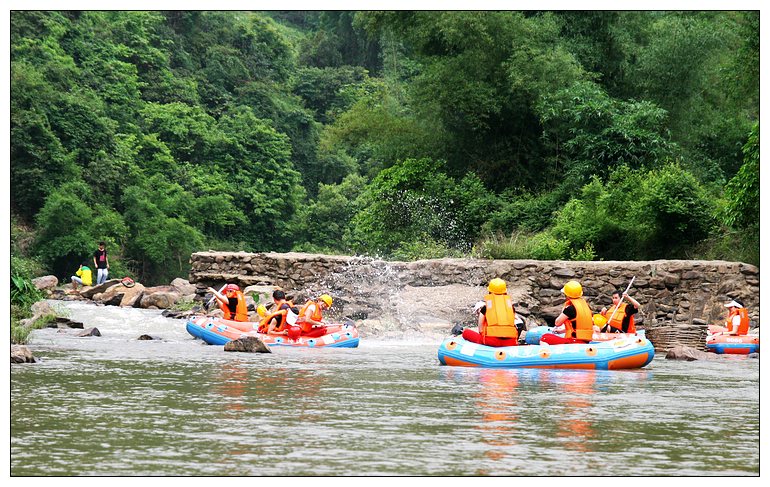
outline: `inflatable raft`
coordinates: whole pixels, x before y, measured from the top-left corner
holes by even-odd
[[[238,322],[204,316],[197,316],[189,319],[186,324],[187,331],[193,336],[201,339],[210,345],[223,345],[233,340],[246,336],[256,336],[269,346],[283,346],[316,348],[321,347],[354,348],[359,345],[359,336],[356,326],[345,324],[331,324],[326,327],[326,334],[319,337],[313,337],[301,336],[295,340],[291,340],[286,334],[268,334],[258,333],[256,329],[257,323],[249,322]]]
[[[759,352],[759,335],[731,335],[723,334],[728,329],[714,325],[709,325],[706,341],[706,349],[708,351],[720,354],[746,354]]]
[[[538,345],[542,336],[547,333],[552,333],[554,328],[545,326],[538,326],[526,331],[524,338],[525,343],[529,345]],[[637,333],[633,334],[627,333],[594,333],[592,337],[592,342],[600,342],[612,340],[619,338],[630,338],[638,336],[645,337],[645,330],[637,330]],[[556,334],[559,336],[563,336],[563,334]]]
[[[584,344],[540,345],[525,345],[505,347],[491,347],[466,341],[460,336],[445,339],[439,347],[438,358],[442,365],[499,368],[563,368],[612,370],[642,368],[654,358],[654,348],[649,340],[640,336],[618,338],[608,341]]]

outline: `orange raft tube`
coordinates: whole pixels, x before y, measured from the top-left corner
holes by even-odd
[[[504,347],[492,347],[470,342],[459,336],[445,339],[439,347],[438,358],[442,365],[497,368],[562,368],[612,370],[640,368],[648,364],[654,357],[654,349],[650,341],[642,336],[618,338],[610,341],[583,344],[537,345],[524,345]]]
[[[268,334],[258,333],[256,329],[258,324],[253,322],[239,322],[205,316],[190,317],[186,324],[187,331],[193,336],[213,345],[223,345],[233,340],[246,336],[256,336],[269,346],[283,346],[316,348],[320,347],[343,348],[356,348],[359,343],[359,335],[356,327],[351,324],[331,324],[326,326],[326,334],[319,337],[311,337],[301,336],[295,340],[290,339],[286,334]]]
[[[759,352],[759,335],[732,335],[724,334],[728,328],[714,325],[709,325],[706,341],[706,349],[708,351],[720,354],[747,354]]]

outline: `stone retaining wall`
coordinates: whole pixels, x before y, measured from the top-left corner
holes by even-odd
[[[701,335],[705,336],[706,323],[719,323],[725,316],[724,303],[733,298],[741,300],[748,307],[753,326],[758,326],[759,308],[759,271],[757,267],[743,263],[720,261],[687,261],[681,260],[584,262],[562,261],[453,259],[440,259],[409,262],[393,262],[357,257],[294,253],[234,253],[209,251],[192,254],[189,281],[197,286],[200,296],[208,285],[217,287],[226,282],[235,282],[243,287],[251,285],[276,286],[293,293],[296,301],[324,292],[332,294],[335,300],[333,310],[338,316],[361,320],[384,320],[392,328],[418,331],[433,328],[445,332],[442,327],[471,321],[470,307],[484,295],[486,285],[491,278],[500,277],[507,282],[518,313],[526,317],[529,326],[551,322],[559,313],[564,300],[560,290],[566,281],[574,279],[581,283],[590,306],[596,312],[611,303],[610,294],[614,288],[624,289],[634,275],[635,279],[630,294],[642,304],[638,320],[653,336],[658,329],[659,341],[702,347]]]

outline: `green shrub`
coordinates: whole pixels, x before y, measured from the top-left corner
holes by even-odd
[[[532,240],[528,244],[527,250],[532,259],[541,260],[565,260],[569,254],[569,248],[570,244],[568,240],[558,238],[547,232],[542,232],[533,236]]]
[[[686,258],[709,260],[723,260],[743,262],[757,266],[760,264],[760,246],[759,233],[741,230],[736,230],[720,227],[715,234],[695,245],[688,254]]]
[[[448,248],[445,244],[438,242],[426,236],[424,238],[408,242],[402,242],[396,250],[392,254],[392,258],[396,260],[407,261],[426,259],[435,259],[447,257],[461,257],[462,254],[459,251]]]
[[[575,250],[570,250],[570,256],[569,260],[576,261],[591,261],[595,259],[596,255],[593,244],[591,242],[587,242],[581,249]]]
[[[493,259],[525,259],[548,260],[563,260],[569,258],[569,242],[564,239],[560,239],[547,232],[542,232],[535,234],[531,234],[524,232],[513,232],[510,237],[503,237],[499,234],[492,238],[486,239],[478,243],[474,249],[473,254],[478,257]]]

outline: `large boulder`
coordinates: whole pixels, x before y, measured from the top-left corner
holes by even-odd
[[[691,361],[700,360],[712,360],[718,358],[718,355],[708,352],[701,351],[685,345],[677,345],[667,351],[666,359]]]
[[[182,295],[184,296],[192,294],[194,295],[196,291],[196,286],[190,283],[186,279],[180,278],[176,278],[169,284],[174,288]]]
[[[140,308],[151,308],[164,309],[171,308],[182,296],[182,294],[172,286],[158,286],[145,288],[140,301]]]
[[[32,279],[32,282],[38,290],[43,290],[47,291],[52,290],[58,286],[59,282],[57,277],[53,275],[48,275]]]
[[[26,363],[35,363],[36,361],[29,348],[23,345],[11,345],[11,364]]]
[[[109,279],[103,283],[95,286],[89,287],[84,287],[80,292],[80,296],[90,299],[97,294],[103,293],[113,286],[120,285],[121,281],[118,279]]]
[[[45,301],[39,301],[32,304],[30,308],[32,315],[30,318],[23,319],[19,321],[20,326],[29,327],[33,326],[36,321],[42,317],[52,315],[56,315],[55,310]]]
[[[93,296],[93,300],[104,304],[117,305],[124,307],[133,307],[143,294],[145,288],[142,284],[138,283],[131,287],[127,287],[123,285],[118,280],[118,285],[111,286],[103,292]]]
[[[30,310],[33,315],[37,317],[48,315],[56,315],[55,311],[48,302],[43,300],[36,302],[31,305]]]
[[[225,344],[224,349],[225,351],[229,351],[253,353],[271,353],[270,349],[262,340],[257,337],[243,337],[229,342]]]

